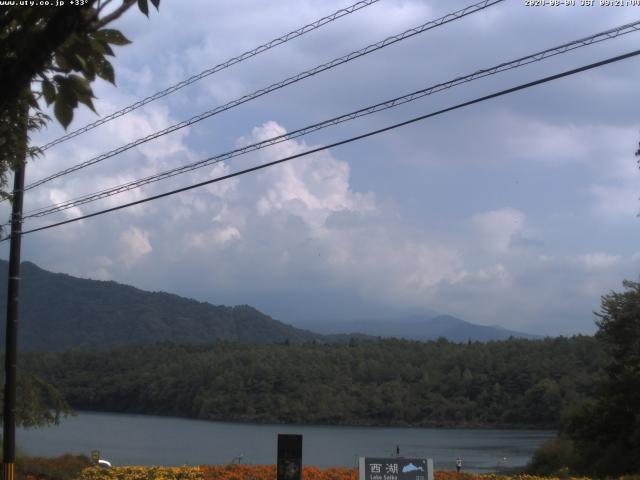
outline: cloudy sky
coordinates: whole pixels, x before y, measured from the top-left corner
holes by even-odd
[[[25,236],[22,257],[48,270],[101,280],[113,280],[150,290],[162,290],[218,304],[250,304],[279,319],[295,324],[326,318],[394,317],[424,309],[451,314],[475,323],[494,324],[536,334],[592,333],[601,295],[621,286],[622,279],[638,279],[640,264],[639,173],[634,155],[640,139],[639,98],[640,58],[635,58],[486,102],[292,162],[118,212]],[[253,101],[26,193],[26,211],[115,185],[259,141],[384,100],[640,19],[640,7],[561,6],[528,7],[523,0],[508,0],[481,12],[413,37]],[[115,25],[134,42],[116,50],[117,88],[100,81],[95,84],[97,110],[104,115],[350,4],[349,0],[258,1],[165,0],[149,19],[132,10]],[[375,4],[259,56],[211,76],[146,107],[54,148],[27,167],[28,183],[325,62],[468,5],[465,1],[381,0]],[[335,127],[101,201],[27,223],[29,229],[218,176],[346,138],[538,78],[639,48],[639,32],[431,95],[407,105]],[[34,139],[40,144],[64,133],[54,124]],[[79,128],[97,116],[81,108],[70,129]],[[9,254],[6,242],[0,248],[4,259]]]

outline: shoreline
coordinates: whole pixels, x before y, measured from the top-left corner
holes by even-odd
[[[461,425],[435,424],[412,424],[390,423],[386,424],[368,423],[291,423],[272,420],[264,421],[254,420],[205,418],[186,416],[166,415],[155,413],[123,412],[108,410],[90,410],[78,409],[74,412],[78,414],[119,415],[137,417],[186,420],[191,421],[217,423],[236,425],[275,426],[296,427],[325,427],[385,429],[391,429],[395,428],[403,429],[445,430],[478,431],[486,430],[495,431],[538,431],[548,433],[558,431],[557,427],[544,427],[521,424],[517,425],[505,424],[496,425],[466,424]],[[66,417],[60,417],[62,421]]]

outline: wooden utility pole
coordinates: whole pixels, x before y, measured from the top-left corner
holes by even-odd
[[[4,396],[3,425],[3,458],[1,474],[1,480],[15,480],[15,457],[16,395],[17,333],[20,275],[20,259],[24,185],[27,143],[27,123],[28,110],[24,111],[24,150],[21,162],[15,166],[12,208],[8,283],[5,349],[5,373]]]

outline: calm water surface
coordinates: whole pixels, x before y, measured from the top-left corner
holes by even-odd
[[[303,464],[323,467],[332,466],[357,467],[357,456],[379,457],[391,455],[398,444],[402,456],[433,458],[437,469],[453,469],[455,460],[459,455],[464,461],[463,470],[481,472],[493,471],[503,466],[512,467],[526,464],[536,447],[555,434],[549,431],[529,430],[486,430],[316,426],[242,424],[139,415],[114,414],[81,412],[75,417],[62,419],[60,425],[41,429],[17,430],[17,446],[26,453],[41,456],[53,456],[65,453],[82,453],[89,455],[91,450],[99,450],[102,458],[108,459],[115,465],[188,465],[228,463],[242,454],[242,463],[259,464],[274,464],[276,459],[277,433],[298,433],[303,435]]]

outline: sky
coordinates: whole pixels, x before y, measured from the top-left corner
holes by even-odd
[[[296,325],[318,320],[389,319],[421,311],[445,313],[473,322],[543,335],[593,333],[601,296],[622,287],[623,279],[638,280],[640,265],[639,173],[635,155],[640,140],[639,95],[640,56],[448,113],[369,138],[142,205],[25,236],[21,256],[45,269],[98,280],[112,280],[152,291],[165,291],[216,304],[249,304],[282,321]],[[274,92],[25,193],[25,211],[86,194],[263,140],[310,124],[640,19],[640,7],[585,6],[527,6],[524,0],[508,0]],[[166,0],[147,18],[133,9],[114,24],[134,43],[115,49],[116,87],[99,80],[94,85],[96,110],[103,116],[350,4],[341,0],[257,1]],[[368,7],[207,78],[50,150],[27,166],[28,183],[378,41],[472,4],[464,1],[382,0]],[[324,130],[97,202],[24,223],[27,229],[85,214],[302,152],[524,83],[639,48],[640,31],[516,69],[452,88],[396,108]],[[82,106],[77,112],[69,131],[95,120],[97,116]],[[55,124],[32,137],[40,145],[65,133]],[[0,254],[7,259],[9,246],[3,242]]]

